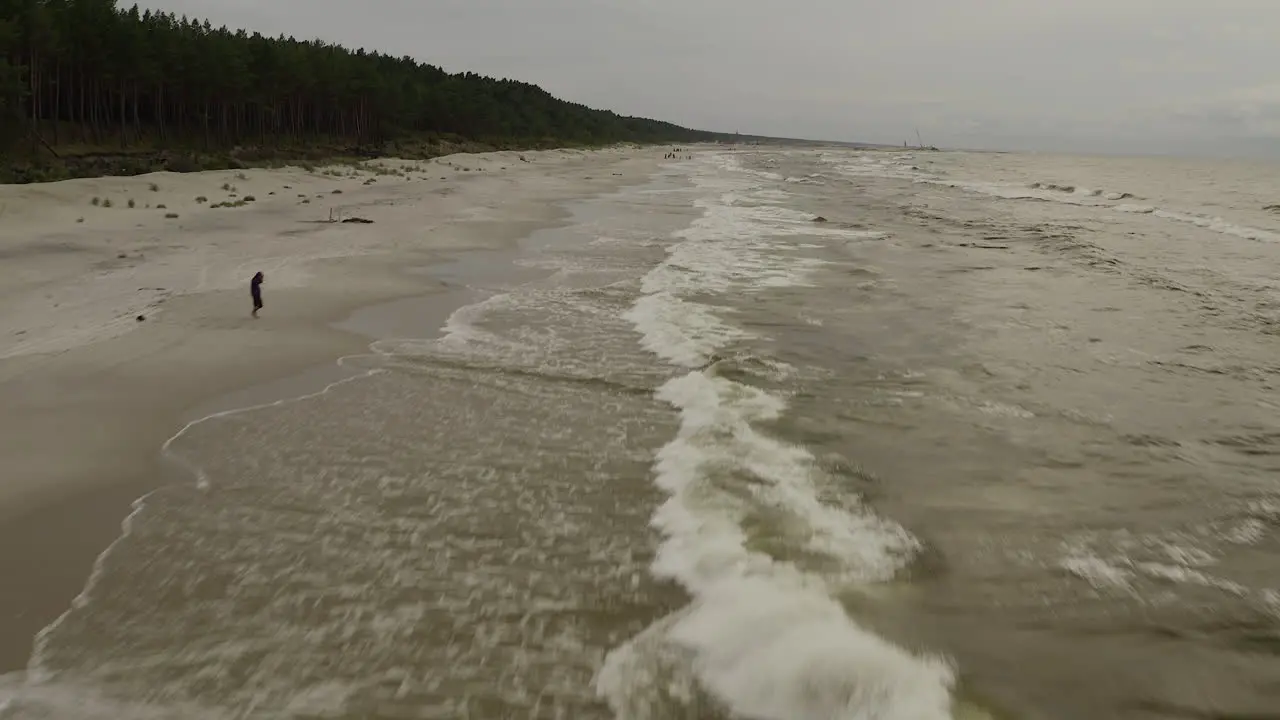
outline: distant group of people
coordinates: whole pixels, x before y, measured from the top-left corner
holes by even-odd
[[[680,155],[679,154],[683,151],[679,148],[675,148],[675,149],[666,153],[663,159],[679,159]],[[684,159],[692,159],[692,154],[686,154]]]

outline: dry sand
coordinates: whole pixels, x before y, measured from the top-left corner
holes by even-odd
[[[220,397],[331,362],[342,354],[362,351],[369,340],[334,325],[358,308],[398,298],[435,293],[442,304],[459,295],[420,271],[449,250],[504,247],[536,228],[552,225],[564,215],[557,203],[647,179],[663,151],[612,149],[598,152],[560,151],[458,155],[426,161],[382,160],[333,168],[229,171],[78,180],[42,185],[0,187],[0,414],[0,672],[22,668],[34,633],[62,612],[83,584],[94,557],[112,540],[132,500],[159,483],[186,479],[166,476],[159,459],[159,448],[191,415]],[[262,317],[251,319],[248,280],[259,269],[266,274]],[[364,217],[374,224],[328,223],[329,218]],[[242,199],[244,206],[212,207]]]

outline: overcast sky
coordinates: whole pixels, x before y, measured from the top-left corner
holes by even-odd
[[[623,113],[659,118],[698,128],[793,137],[895,143],[914,139],[917,127],[926,143],[946,146],[1120,152],[1263,153],[1280,157],[1280,0],[161,0],[140,4],[209,19],[214,23],[413,56],[454,72],[467,70],[537,83],[557,96]]]

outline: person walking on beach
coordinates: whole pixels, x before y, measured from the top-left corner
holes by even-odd
[[[262,309],[263,305],[261,290],[261,285],[264,280],[264,274],[259,271],[252,277],[250,286],[253,305],[252,317],[257,318],[259,310]]]

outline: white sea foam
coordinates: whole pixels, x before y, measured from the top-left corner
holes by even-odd
[[[624,317],[642,333],[644,346],[650,351],[677,365],[695,367],[706,363],[715,350],[735,340],[750,336],[746,333],[725,323],[705,305],[686,302],[666,291],[641,297]],[[697,332],[683,332],[680,325],[697,328]]]
[[[1181,563],[1135,562],[1132,558],[1122,555],[1110,558],[1103,558],[1083,549],[1076,549],[1060,561],[1060,567],[1087,582],[1097,589],[1117,589],[1136,596],[1140,594],[1135,584],[1140,577],[1181,585],[1192,585],[1220,590],[1241,597],[1248,595],[1250,590],[1239,583],[1219,578]]]
[[[784,401],[754,387],[697,372],[666,382],[657,396],[681,410],[681,428],[676,438],[660,451],[656,465],[657,481],[672,498],[655,516],[655,523],[672,542],[661,547],[654,564],[658,573],[696,588],[721,578],[715,574],[727,568],[735,577],[743,567],[757,567],[773,573],[773,561],[738,544],[732,562],[725,563],[728,545],[703,542],[705,526],[688,524],[690,516],[703,517],[698,511],[703,502],[710,500],[717,510],[740,508],[741,495],[726,500],[707,478],[716,474],[752,478],[751,499],[783,516],[775,530],[793,536],[809,551],[824,555],[840,568],[839,581],[876,582],[890,579],[919,548],[917,541],[898,526],[868,513],[855,514],[819,503],[813,480],[818,472],[812,455],[803,448],[782,443],[754,429],[752,422],[776,418],[785,408]],[[710,549],[711,557],[701,557],[703,549]]]
[[[1254,541],[1253,525],[1243,532],[1244,538],[1231,537],[1230,531],[1239,528],[1233,524],[1225,537],[1220,523],[1212,523],[1185,531],[1135,535],[1125,530],[1104,534],[1086,533],[1065,543],[1059,566],[1099,590],[1120,591],[1137,599],[1150,600],[1171,588],[1189,587],[1211,589],[1265,606],[1267,589],[1253,589],[1239,582],[1212,574],[1209,569],[1222,563],[1223,543],[1230,545],[1242,540],[1246,543]]]
[[[769,192],[743,192],[751,188],[738,183],[699,179],[698,186],[707,190],[735,190],[695,201],[695,206],[703,210],[703,215],[685,229],[676,233],[676,238],[688,241],[669,248],[669,259],[643,278],[642,291],[649,294],[664,291],[680,293],[747,291],[773,287],[808,286],[814,270],[830,263],[812,258],[799,258],[783,254],[806,245],[802,242],[790,242],[784,238],[801,236],[852,240],[883,239],[886,233],[815,222],[811,214],[762,202],[775,197]]]
[[[1113,564],[1081,548],[1076,548],[1059,561],[1061,568],[1085,581],[1097,589],[1119,589],[1132,592],[1132,580],[1134,575],[1131,571]]]
[[[642,290],[649,294],[664,291],[680,293],[719,293],[734,289],[747,292],[768,287],[801,286],[808,285],[812,271],[824,263],[816,260],[797,260],[778,253],[773,244],[754,240],[742,227],[746,224],[736,214],[724,213],[714,229],[703,227],[685,237],[693,242],[682,243],[670,249],[668,260],[642,279]],[[742,240],[732,244],[716,240]]]
[[[1084,195],[1041,187],[1012,185],[1003,183],[974,180],[945,179],[936,177],[926,176],[914,180],[918,183],[950,187],[1004,199],[1015,200],[1039,200],[1079,206],[1091,206],[1099,204],[1093,195]]]
[[[671,639],[695,652],[694,669],[701,682],[737,717],[776,720],[928,719],[950,717],[952,668],[939,658],[918,658],[851,623],[843,608],[821,589],[770,577],[742,577],[719,583],[701,593],[690,610],[670,631]]]
[[[892,165],[880,162],[872,161],[852,165],[848,164],[836,165],[835,170],[844,175],[854,177],[875,177],[895,179],[916,180],[927,176],[922,176],[920,172],[910,165]]]
[[[761,190],[753,194],[753,198],[759,202],[774,203],[780,203],[785,202],[794,196],[782,190],[770,189],[765,190]]]
[[[832,595],[835,584],[887,581],[918,551],[918,542],[902,528],[865,510],[828,507],[819,501],[814,482],[820,472],[809,451],[775,440],[753,427],[756,422],[780,416],[786,401],[758,388],[721,377],[708,368],[672,379],[661,387],[657,396],[681,411],[678,435],[656,455],[655,482],[670,495],[652,519],[664,537],[652,566],[654,574],[678,581],[695,596],[689,607],[660,621],[609,655],[597,678],[597,689],[622,720],[669,717],[665,702],[689,706],[700,688],[735,717],[760,719],[949,718],[954,670],[942,659],[916,657],[858,627]],[[690,300],[690,296],[806,283],[813,266],[779,253],[776,237],[800,233],[806,215],[782,208],[749,205],[752,190],[734,178],[733,158],[713,160],[712,178],[700,178],[699,186],[716,194],[698,202],[704,216],[679,233],[666,261],[643,278],[643,293],[628,316],[651,351],[676,365],[694,366],[739,336],[714,307]],[[824,559],[824,572],[809,570],[752,548],[748,520],[764,511],[769,515],[770,533]],[[803,232],[818,235],[810,222]]]
[[[1218,233],[1250,240],[1273,242],[1280,241],[1280,234],[1272,231],[1236,224],[1221,218],[1178,212],[1174,212],[1156,208],[1152,214],[1165,219],[1195,225]]]
[[[1033,189],[1040,189],[1086,197],[1099,197],[1113,200],[1117,200],[1132,197],[1129,193],[1117,192],[1109,192],[1099,189],[1093,189],[1071,185],[1048,182],[1035,182],[1028,185]]]
[[[29,680],[17,673],[0,678],[0,720],[18,719],[33,720],[229,720],[227,714],[186,703],[151,704],[124,702],[107,695],[90,683],[79,683],[71,678],[60,677],[56,680],[40,681]]]
[[[496,341],[496,336],[480,328],[476,321],[487,313],[497,308],[505,306],[513,300],[509,293],[498,293],[480,302],[467,305],[457,309],[448,317],[440,337],[434,341],[443,345],[471,345]]]
[[[803,177],[787,177],[784,181],[788,183],[794,184],[821,185],[825,185],[824,176],[818,173],[814,173]]]
[[[658,396],[682,410],[679,436],[660,451],[656,467],[658,484],[671,495],[653,519],[665,538],[652,567],[657,575],[678,581],[695,595],[694,603],[667,627],[666,640],[693,653],[691,668],[701,686],[738,716],[764,719],[948,718],[954,670],[941,658],[917,658],[858,627],[831,596],[831,583],[887,581],[908,561],[919,545],[904,529],[869,514],[822,506],[810,481],[815,471],[813,457],[802,448],[785,445],[752,429],[751,422],[777,417],[785,407],[784,401],[750,386],[696,372],[667,382]],[[841,571],[820,577],[751,549],[742,521],[759,505],[784,513],[786,520],[778,532],[800,539],[808,552],[821,553]],[[636,700],[616,697],[618,679],[608,671],[638,649],[626,646],[601,673],[600,688],[617,710]],[[749,498],[719,484],[725,474],[757,478]]]
[[[865,155],[856,156],[857,163],[849,164],[849,156],[826,154],[820,158],[843,174],[851,176],[867,176],[910,180],[917,183],[949,187],[1008,200],[1038,200],[1133,214],[1150,214],[1168,221],[1194,225],[1213,232],[1249,240],[1272,242],[1280,241],[1280,232],[1242,224],[1220,217],[1150,204],[1132,202],[1136,197],[1130,192],[1088,188],[1056,182],[1034,182],[1024,185],[975,179],[944,178],[935,173],[928,173],[900,161],[880,159]]]
[[[1234,582],[1215,577],[1203,572],[1182,565],[1159,563],[1140,563],[1135,566],[1146,576],[1174,583],[1194,585],[1217,589],[1238,596],[1246,596],[1249,592],[1248,588]]]
[[[1267,524],[1259,518],[1246,518],[1235,525],[1226,529],[1222,533],[1222,539],[1229,543],[1237,545],[1254,545],[1261,541],[1267,534]]]

